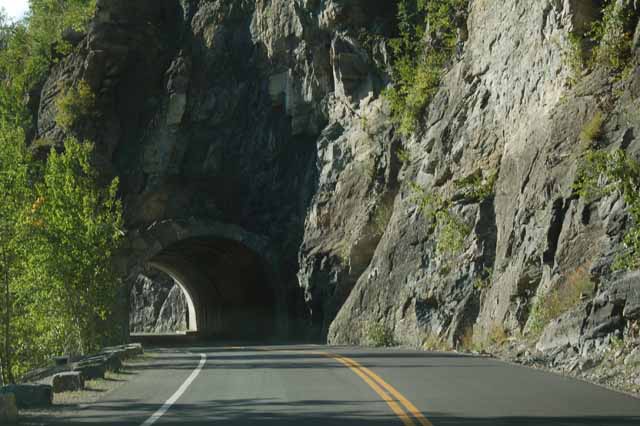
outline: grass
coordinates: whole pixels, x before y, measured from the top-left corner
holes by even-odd
[[[118,373],[107,372],[104,379],[93,380],[85,382],[85,389],[80,391],[72,392],[67,392],[54,394],[54,405],[67,405],[84,404],[98,401],[106,394],[118,388],[128,381],[133,373],[125,369]]]
[[[386,204],[383,202],[377,206],[374,216],[373,221],[374,226],[376,231],[378,235],[383,235],[388,225],[390,219],[393,213],[393,209]]]
[[[137,374],[135,371],[136,365],[143,364],[153,357],[145,354],[136,357],[127,361],[120,372],[116,373],[112,372],[106,372],[104,379],[91,380],[85,383],[85,389],[81,391],[60,393],[54,394],[53,406],[46,409],[36,409],[20,410],[20,425],[27,426],[41,426],[43,418],[50,422],[57,417],[64,419],[77,415],[76,410],[81,409],[84,405],[96,403],[103,399],[112,392],[118,389],[131,380],[133,376]]]
[[[475,344],[474,339],[474,329],[472,325],[466,328],[463,333],[458,343],[459,348],[466,351],[470,351],[481,352],[480,348]]]
[[[367,324],[366,331],[366,335],[367,345],[375,347],[388,347],[395,346],[396,344],[393,334],[393,331],[387,326],[381,323],[377,322],[371,322]]]
[[[584,126],[580,134],[580,141],[586,145],[589,146],[593,145],[593,143],[599,141],[603,137],[604,133],[604,127],[605,119],[603,113],[599,110]]]
[[[507,342],[509,335],[505,328],[502,324],[497,324],[492,327],[489,333],[488,337],[488,341],[491,345],[496,346],[500,346]]]
[[[436,334],[430,334],[424,341],[422,346],[425,350],[446,352],[448,351],[452,351],[454,348],[450,345],[442,338]]]
[[[593,295],[595,288],[589,273],[585,267],[581,267],[572,273],[568,275],[562,284],[537,300],[532,309],[529,320],[529,327],[534,337],[539,336],[548,324],[577,306],[584,297],[588,297]]]

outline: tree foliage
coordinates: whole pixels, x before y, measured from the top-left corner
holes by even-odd
[[[95,115],[95,111],[96,97],[89,85],[84,81],[80,81],[76,86],[66,90],[64,94],[56,100],[56,105],[57,109],[56,120],[57,124],[67,131],[71,130],[79,121],[89,118]]]
[[[27,369],[41,363],[53,355],[87,353],[117,336],[116,321],[112,320],[118,308],[118,292],[121,285],[114,271],[112,262],[122,236],[122,207],[117,197],[118,179],[105,187],[91,165],[92,144],[67,139],[63,154],[52,151],[43,170],[39,170],[26,151],[21,129],[13,132],[2,131],[0,138],[3,143],[0,155],[2,170],[0,185],[3,196],[0,212],[0,269],[4,291],[0,308],[4,326],[0,334],[4,345],[0,350],[5,382],[14,380]]]
[[[93,144],[69,138],[65,143],[63,152],[52,151],[44,164],[30,156],[26,135],[33,126],[28,106],[30,95],[43,81],[51,67],[73,49],[66,39],[69,32],[83,32],[95,11],[95,0],[30,0],[31,11],[23,21],[11,24],[0,16],[0,383],[13,382],[29,369],[40,365],[55,355],[86,353],[118,336],[114,315],[120,315],[118,298],[120,286],[113,267],[113,259],[122,237],[122,207],[117,197],[118,179],[106,184],[92,166]],[[71,126],[75,113],[83,114],[93,97],[81,83],[62,105],[69,114]]]
[[[27,129],[32,123],[26,105],[29,93],[43,81],[51,65],[70,52],[72,47],[65,39],[64,35],[70,31],[83,32],[95,14],[96,0],[30,0],[30,14],[22,21],[11,25],[3,24],[2,37],[4,46],[0,51],[0,118]]]

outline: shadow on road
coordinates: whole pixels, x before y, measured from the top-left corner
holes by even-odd
[[[393,415],[370,414],[365,401],[312,401],[306,400],[282,402],[270,400],[248,399],[214,401],[198,404],[175,404],[170,412],[157,423],[164,425],[221,425],[244,426],[381,426],[402,425],[401,421]],[[432,413],[427,416],[434,426],[580,426],[584,425],[603,426],[630,426],[639,424],[640,418],[622,417],[497,417],[475,418],[449,416],[445,414]],[[54,425],[98,424],[124,426],[140,425],[152,413],[159,407],[128,400],[120,400],[98,405],[97,409],[80,411],[71,415],[60,413],[53,419],[33,419],[26,424]],[[346,413],[341,411],[341,407],[346,407]]]

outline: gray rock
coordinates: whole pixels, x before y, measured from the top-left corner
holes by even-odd
[[[624,361],[624,365],[627,366],[635,366],[640,365],[640,348],[636,347],[637,348],[634,348],[630,354],[625,357]]]
[[[53,393],[52,386],[41,384],[17,384],[13,385],[10,385],[0,388],[0,395],[13,394],[15,398],[17,406],[20,408],[45,408],[51,406],[53,399]]]
[[[100,379],[104,379],[107,369],[106,362],[91,361],[86,363],[80,363],[73,368],[73,372],[79,372],[82,376],[85,381]]]
[[[107,358],[111,358],[113,357],[118,358],[121,362],[127,359],[129,355],[127,351],[125,346],[117,346],[113,347],[109,347],[103,348],[101,352],[94,357],[104,358],[103,359]]]
[[[18,420],[18,409],[16,404],[16,400],[14,395],[9,393],[10,394],[0,394],[0,424],[6,425],[10,425],[17,424]]]
[[[539,351],[549,351],[566,347],[577,347],[580,342],[583,326],[587,316],[587,306],[584,305],[563,315],[546,326],[536,346]]]
[[[56,393],[68,392],[77,391],[84,389],[84,378],[81,373],[76,371],[77,372],[70,372],[60,373],[53,376],[52,383],[53,392]]]
[[[600,364],[601,360],[592,358],[588,358],[583,360],[579,363],[580,370],[584,372],[592,369],[596,367]]]
[[[129,344],[125,346],[125,349],[128,357],[134,357],[139,356],[144,354],[144,350],[142,344],[138,343],[132,343],[134,344]]]
[[[122,350],[118,351],[114,351],[100,354],[84,358],[77,365],[84,365],[96,363],[100,364],[104,364],[107,371],[117,372],[121,370],[123,366],[123,360],[127,359],[128,357],[126,350]]]

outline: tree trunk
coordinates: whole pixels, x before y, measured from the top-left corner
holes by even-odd
[[[3,365],[2,367],[3,379],[3,383],[14,383],[15,381],[13,376],[11,358],[11,343],[10,338],[12,309],[11,308],[11,299],[9,277],[8,260],[5,252],[2,259],[4,267],[3,281],[4,287],[4,303],[5,307],[4,312],[5,314],[3,319],[4,331]]]

